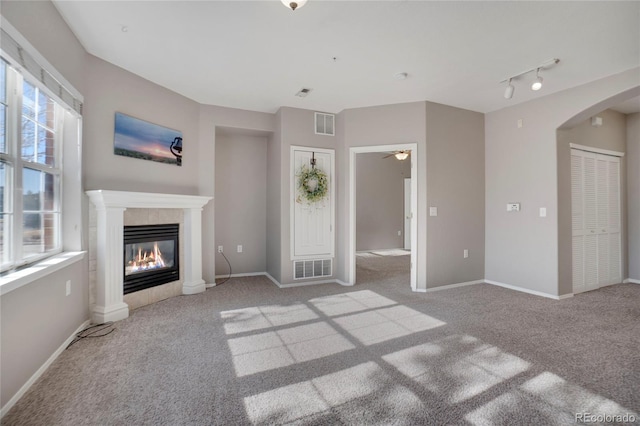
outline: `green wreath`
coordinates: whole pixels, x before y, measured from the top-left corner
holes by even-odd
[[[303,165],[297,175],[298,179],[298,185],[299,195],[296,200],[299,204],[303,200],[310,204],[312,204],[323,200],[327,196],[328,188],[328,179],[326,174],[318,168],[310,168],[306,165]]]

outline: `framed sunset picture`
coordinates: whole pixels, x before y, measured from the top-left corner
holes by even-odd
[[[182,132],[168,128],[116,112],[115,117],[114,148],[114,154],[134,158],[153,161],[181,166],[182,152]]]

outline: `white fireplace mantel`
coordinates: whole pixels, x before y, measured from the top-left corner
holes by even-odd
[[[104,190],[85,191],[96,207],[97,217],[97,227],[96,304],[92,308],[92,321],[97,324],[127,318],[129,314],[129,307],[123,300],[123,255],[124,211],[129,208],[184,209],[184,245],[185,273],[182,294],[194,294],[206,291],[206,285],[202,277],[202,221],[201,214],[203,208],[213,197],[170,194],[131,192]]]

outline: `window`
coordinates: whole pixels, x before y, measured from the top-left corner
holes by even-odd
[[[61,251],[61,204],[62,126],[64,122],[64,109],[48,95],[42,87],[19,73],[5,61],[0,60],[0,230],[0,249],[1,271],[11,270]]]

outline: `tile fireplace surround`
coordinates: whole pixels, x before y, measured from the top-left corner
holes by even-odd
[[[205,283],[202,277],[202,252],[201,248],[202,236],[202,209],[213,197],[170,194],[148,193],[102,190],[94,190],[86,192],[96,209],[97,217],[97,229],[96,282],[95,304],[91,307],[92,322],[97,324],[127,318],[129,314],[129,307],[123,300],[123,255],[124,212],[127,208],[156,209],[182,209],[184,228],[182,233],[184,244],[184,276],[181,294],[189,295],[205,291]]]

